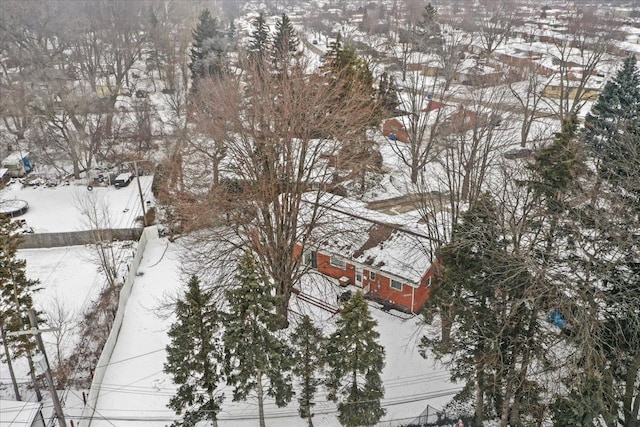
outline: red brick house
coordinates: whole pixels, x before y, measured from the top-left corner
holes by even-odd
[[[416,227],[398,224],[395,217],[366,209],[362,203],[344,199],[338,205],[330,208],[325,223],[319,229],[320,238],[304,251],[304,262],[322,274],[361,288],[369,298],[406,312],[418,313],[428,298],[433,274],[431,254],[435,246],[429,237],[420,229]]]
[[[408,143],[409,139],[406,129],[408,125],[406,116],[401,116],[388,119],[383,123],[382,130],[383,134],[388,138],[396,140],[401,142]],[[422,109],[422,113],[428,113],[447,106],[446,105],[434,100],[428,100],[424,109]]]

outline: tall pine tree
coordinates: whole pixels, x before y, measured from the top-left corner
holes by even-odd
[[[17,252],[21,239],[17,231],[17,225],[7,216],[0,213],[0,326],[6,331],[18,331],[24,329],[25,325],[29,325],[28,311],[33,308],[33,293],[39,290],[39,281],[27,279],[26,274],[26,261],[17,259]],[[6,337],[8,346],[12,348],[14,359],[34,349],[35,345],[28,335]]]
[[[270,29],[266,22],[265,14],[261,13],[252,23],[253,29],[250,39],[249,48],[249,58],[259,64],[263,64],[263,63],[267,57],[269,50],[269,37]]]
[[[552,213],[559,213],[562,209],[567,207],[563,199],[577,189],[579,176],[586,171],[581,150],[577,142],[577,128],[578,124],[576,115],[572,114],[568,119],[563,122],[561,130],[550,145],[543,147],[536,155],[533,163],[528,165],[528,169],[534,173],[534,179],[528,183],[538,200]]]
[[[265,427],[264,408],[264,397],[269,396],[274,398],[276,405],[281,407],[289,403],[293,395],[290,372],[292,360],[291,350],[278,334],[278,330],[281,320],[276,313],[277,298],[273,288],[265,277],[259,276],[253,255],[247,253],[239,266],[237,275],[238,287],[227,291],[228,311],[224,335],[225,353],[225,371],[227,375],[227,383],[234,386],[233,397],[234,401],[245,400],[251,392],[255,392],[258,404],[260,426]]]
[[[438,21],[437,10],[429,2],[424,9],[420,20],[416,25],[415,31],[417,46],[418,44],[419,49],[427,53],[441,53],[444,43],[440,25]]]
[[[191,276],[184,296],[177,301],[175,312],[177,319],[168,332],[171,341],[167,348],[167,360],[164,366],[164,372],[170,374],[178,388],[176,395],[171,398],[168,406],[181,416],[183,420],[174,422],[172,426],[194,426],[201,421],[210,421],[215,427],[224,395],[215,392],[223,377],[222,366],[218,363],[222,358],[223,353],[220,335],[220,316],[215,307],[213,293],[203,289],[197,276]]]
[[[381,119],[383,110],[380,102],[377,102],[377,94],[373,84],[373,75],[366,61],[359,56],[353,46],[344,46],[339,35],[326,54],[327,60],[323,68],[335,89],[335,103],[347,103],[355,110],[361,110],[370,112],[368,124],[363,122],[361,126],[352,128],[353,135],[337,135],[336,137],[351,141],[341,149],[340,157],[348,159],[348,161],[339,163],[346,166],[351,170],[348,178],[359,182],[361,191],[365,191],[367,173],[377,170],[379,156],[375,144],[366,134],[367,130],[378,125]]]
[[[398,91],[394,79],[385,72],[383,72],[380,77],[378,89],[378,102],[381,106],[384,117],[388,117],[396,115],[399,105]]]
[[[276,71],[281,73],[286,71],[294,58],[297,56],[300,42],[289,18],[285,13],[276,21],[275,28],[275,33],[272,40],[272,51],[271,55],[273,64]]]
[[[294,358],[293,372],[299,379],[301,387],[300,394],[298,399],[300,417],[308,419],[308,426],[313,427],[312,419],[313,415],[312,409],[315,404],[314,398],[321,381],[317,374],[322,369],[324,359],[322,355],[323,342],[323,338],[321,330],[315,326],[310,318],[305,315],[292,334],[291,339],[294,349],[293,360]]]
[[[605,87],[585,121],[584,140],[596,164],[597,180],[592,189],[593,199],[579,212],[584,230],[581,234],[586,242],[585,247],[598,249],[589,251],[590,258],[581,260],[580,268],[591,273],[591,282],[586,292],[593,307],[598,307],[598,314],[590,313],[593,320],[589,335],[597,337],[597,351],[581,344],[580,349],[592,366],[590,382],[576,381],[571,384],[574,394],[590,397],[576,401],[564,400],[559,408],[568,407],[573,411],[585,414],[593,419],[593,408],[600,409],[599,415],[610,424],[617,422],[625,427],[637,425],[640,413],[640,389],[636,386],[640,375],[640,316],[638,316],[640,277],[640,239],[637,234],[640,227],[640,124],[640,75],[635,58],[628,57],[617,74]]]
[[[347,427],[366,426],[375,426],[386,411],[381,407],[381,400],[384,395],[384,389],[380,375],[384,366],[385,351],[379,343],[379,334],[376,330],[377,323],[370,315],[367,302],[361,292],[357,292],[344,306],[336,323],[337,330],[327,339],[326,360],[329,369],[326,384],[330,392],[327,398],[338,403],[338,418],[342,425]]]
[[[636,167],[640,157],[640,75],[635,57],[631,56],[624,60],[623,66],[612,80],[607,83],[592,109],[587,115],[585,119],[584,139],[592,154],[599,162],[599,171],[601,176],[612,184],[619,186],[634,195],[637,201],[640,197],[640,168]]]
[[[422,356],[428,350],[450,367],[453,381],[465,381],[465,394],[474,397],[474,425],[480,425],[493,413],[502,419],[502,426],[519,421],[521,415],[531,415],[541,406],[534,393],[528,394],[538,386],[526,376],[532,366],[545,360],[546,349],[532,338],[539,334],[540,326],[538,320],[536,282],[528,271],[528,258],[523,255],[505,225],[509,220],[497,206],[491,195],[483,194],[470,206],[454,229],[451,242],[441,248],[439,255],[440,266],[437,283],[433,288],[424,311],[427,323],[432,323],[434,310],[438,310],[443,323],[450,329],[439,337],[424,336],[421,342]]]
[[[226,69],[226,43],[224,33],[221,31],[219,22],[217,18],[212,17],[208,9],[205,9],[200,13],[197,25],[192,33],[194,41],[190,51],[190,57],[191,61],[189,65],[194,89],[197,88],[197,82],[199,78],[219,76],[224,73]]]

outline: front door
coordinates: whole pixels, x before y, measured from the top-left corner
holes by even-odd
[[[355,285],[361,288],[363,287],[363,271],[362,267],[356,267],[356,281]]]

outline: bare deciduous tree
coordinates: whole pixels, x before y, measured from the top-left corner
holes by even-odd
[[[443,114],[443,108],[446,97],[443,88],[439,83],[437,78],[428,77],[422,73],[414,72],[409,74],[408,82],[404,85],[402,94],[399,98],[399,110],[407,114],[399,118],[402,122],[407,138],[406,142],[391,138],[391,146],[395,153],[409,169],[411,184],[417,184],[420,173],[427,164],[434,159],[434,156],[437,152],[437,129]]]
[[[275,283],[276,291],[281,298],[278,311],[285,319],[291,290],[305,270],[298,244],[304,250],[311,233],[326,206],[325,191],[331,187],[333,174],[329,159],[338,155],[340,148],[350,140],[356,140],[371,121],[374,110],[370,97],[354,86],[335,84],[325,76],[303,73],[304,67],[293,67],[285,75],[265,72],[266,65],[259,66],[244,64],[245,75],[225,82],[212,81],[213,89],[229,93],[219,99],[207,98],[195,106],[194,121],[202,123],[201,128],[224,143],[224,158],[219,164],[218,186],[213,184],[211,163],[220,153],[212,140],[208,149],[201,144],[194,153],[184,153],[185,175],[190,171],[196,174],[186,178],[191,179],[186,189],[192,203],[182,206],[181,217],[190,219],[191,228],[210,228],[209,232],[199,234],[204,240],[203,250],[193,248],[193,258],[198,260],[199,268],[222,268],[237,265],[237,260],[245,249],[253,252],[263,273]],[[310,206],[309,215],[300,216],[303,205]],[[306,192],[315,188],[321,191],[305,196]]]
[[[606,53],[609,42],[609,35],[605,35],[594,32],[589,20],[579,15],[571,18],[568,23],[571,32],[563,37],[555,37],[547,52],[551,57],[556,67],[552,83],[557,89],[557,102],[546,101],[553,108],[562,123],[574,113],[578,113],[588,99],[594,97],[588,94],[589,83],[597,73],[598,68],[608,58]]]
[[[468,203],[472,202],[483,192],[488,190],[491,181],[501,162],[502,150],[511,144],[510,113],[493,107],[501,104],[507,93],[506,88],[476,88],[469,92],[466,105],[459,105],[457,111],[450,113],[438,126],[438,154],[428,172],[422,172],[418,181],[416,193],[421,195],[418,200],[418,208],[425,219],[431,236],[442,242],[448,242],[451,237],[452,227],[458,220]]]
[[[91,243],[95,249],[95,262],[101,269],[104,274],[110,289],[115,293],[118,281],[118,270],[119,264],[114,251],[113,244],[113,236],[110,216],[108,207],[103,199],[99,198],[94,192],[85,191],[76,195],[75,202],[76,206],[80,211],[86,224],[91,232]]]
[[[520,137],[520,146],[524,147],[529,144],[531,139],[535,141],[539,140],[538,135],[531,135],[534,124],[544,114],[541,110],[544,88],[549,79],[540,73],[540,65],[532,61],[527,61],[527,65],[521,68],[514,69],[514,72],[520,74],[524,79],[509,83],[509,88],[517,104],[516,112],[521,114]]]
[[[65,360],[69,355],[65,353],[65,349],[69,349],[70,340],[78,325],[73,311],[58,295],[50,300],[43,311],[46,324],[55,329],[52,333],[55,341],[55,369],[57,372],[56,377],[65,384],[71,373],[65,365]]]

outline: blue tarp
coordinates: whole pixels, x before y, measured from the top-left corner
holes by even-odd
[[[561,329],[562,329],[566,326],[567,322],[566,320],[560,312],[556,311],[553,311],[548,315],[547,320],[548,322],[553,324]]]

